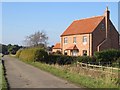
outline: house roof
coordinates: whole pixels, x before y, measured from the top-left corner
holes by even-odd
[[[55,49],[61,49],[60,43],[56,43],[54,47],[52,48]]]
[[[77,46],[76,45],[72,45],[65,50],[78,50]]]
[[[98,17],[93,17],[79,20],[73,21],[73,23],[63,32],[61,36],[71,35],[80,34],[90,33],[94,31],[95,29],[104,18],[106,16],[96,16]]]

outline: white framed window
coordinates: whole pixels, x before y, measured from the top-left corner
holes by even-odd
[[[67,55],[67,51],[65,49],[64,54],[65,55]]]
[[[87,56],[87,50],[83,50],[83,56]]]
[[[76,37],[73,37],[73,43],[76,43]]]
[[[64,43],[67,44],[68,42],[68,38],[66,36],[64,39]]]
[[[83,36],[83,43],[87,43],[87,36]]]

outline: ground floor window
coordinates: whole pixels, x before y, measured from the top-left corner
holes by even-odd
[[[83,50],[83,56],[87,56],[87,50]]]
[[[64,54],[65,55],[67,55],[67,51],[65,49]]]

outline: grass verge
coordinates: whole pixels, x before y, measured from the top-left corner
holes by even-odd
[[[107,84],[109,83],[106,84],[104,80],[99,79],[95,79],[88,76],[84,76],[77,73],[71,73],[71,72],[67,70],[63,70],[50,65],[39,62],[29,62],[22,60],[24,62],[40,69],[45,71],[49,72],[54,75],[67,80],[70,82],[75,83],[77,85],[78,85],[83,88],[83,87],[92,88],[117,88],[117,85],[115,85],[111,83]]]
[[[0,54],[0,89],[2,89],[2,65],[1,58],[2,54]]]
[[[2,70],[2,90],[7,90],[7,82],[6,82],[3,69]]]
[[[0,89],[3,90],[7,90],[7,83],[5,79],[5,75],[3,66],[1,60],[0,63]]]

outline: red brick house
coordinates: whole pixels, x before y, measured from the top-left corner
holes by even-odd
[[[112,22],[111,23],[110,16],[110,12],[107,7],[104,13],[104,15],[100,16],[99,16],[77,20],[73,21],[73,23],[62,33],[61,38],[61,45],[60,43],[61,52],[66,55],[76,56],[81,55],[81,56],[84,55],[92,56],[93,55],[95,51],[101,51],[107,49],[119,49],[119,34]]]

